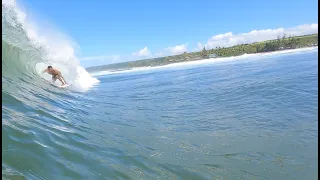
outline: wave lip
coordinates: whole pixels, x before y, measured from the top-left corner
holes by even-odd
[[[6,58],[2,60],[3,64],[7,64],[6,68],[10,68],[5,71],[9,72],[14,69],[21,73],[14,74],[17,75],[23,73],[27,73],[34,78],[43,78],[49,80],[52,78],[48,75],[39,73],[49,65],[60,70],[68,83],[73,84],[72,89],[76,91],[86,91],[99,82],[99,80],[89,74],[80,64],[74,53],[75,43],[70,40],[63,34],[51,27],[41,26],[35,20],[28,16],[28,13],[21,8],[15,0],[2,0],[2,37],[3,45],[5,42],[6,48],[2,48],[2,52]],[[15,76],[12,73],[6,75]]]

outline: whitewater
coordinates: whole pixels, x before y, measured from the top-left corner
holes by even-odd
[[[2,64],[2,69],[6,76],[7,73],[12,73],[14,72],[26,74],[23,76],[28,76],[32,77],[33,81],[39,81],[39,76],[49,81],[52,78],[48,75],[42,74],[40,72],[50,65],[62,71],[65,78],[69,83],[73,84],[73,90],[80,91],[85,91],[99,82],[96,78],[94,78],[82,67],[74,54],[74,43],[58,32],[47,31],[42,29],[23,11],[19,7],[15,1],[7,0],[2,1],[2,51],[3,55]]]
[[[249,54],[237,57],[211,59],[156,67],[147,67],[115,72],[106,71],[89,73],[80,65],[76,55],[77,46],[71,39],[55,30],[49,30],[30,17],[27,12],[13,1],[2,1],[2,179],[56,179],[60,180],[75,179],[164,179],[202,180],[211,179],[253,179],[257,180],[276,179],[288,180],[297,179],[318,179],[318,47],[261,54]],[[73,84],[71,89],[54,88],[48,81],[52,78],[48,75],[40,73],[49,64],[61,70],[67,81]]]

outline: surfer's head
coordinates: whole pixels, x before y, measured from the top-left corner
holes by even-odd
[[[53,68],[52,66],[48,66],[47,68],[50,72]]]

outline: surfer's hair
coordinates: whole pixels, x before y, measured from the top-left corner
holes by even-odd
[[[48,68],[52,68],[52,66],[48,66],[47,68],[50,69]]]

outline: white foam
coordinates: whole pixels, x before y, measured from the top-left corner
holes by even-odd
[[[186,62],[175,63],[167,65],[152,67],[140,67],[127,70],[109,72],[111,71],[103,71],[91,73],[92,76],[100,76],[114,74],[126,73],[130,73],[142,71],[149,71],[159,69],[166,69],[182,67],[186,67],[190,66],[193,67],[196,65],[201,65],[215,63],[221,63],[233,61],[238,60],[242,60],[250,58],[255,58],[264,57],[271,56],[269,57],[276,56],[287,54],[297,53],[309,51],[318,50],[318,47],[309,47],[305,48],[295,49],[279,51],[264,53],[250,54],[246,54],[239,56],[230,57],[218,58],[213,58],[201,60]]]
[[[75,90],[82,91],[86,91],[95,84],[99,82],[99,80],[91,76],[80,64],[75,55],[74,48],[77,45],[66,36],[53,28],[54,27],[41,26],[24,11],[18,6],[15,0],[3,0],[2,3],[6,8],[10,8],[16,18],[7,18],[9,23],[16,28],[18,23],[21,25],[29,39],[30,43],[32,43],[34,47],[41,47],[45,52],[43,55],[43,59],[36,65],[35,69],[39,74],[39,68],[44,68],[49,65],[51,65],[55,68],[59,69],[62,73],[67,81],[74,84]]]

